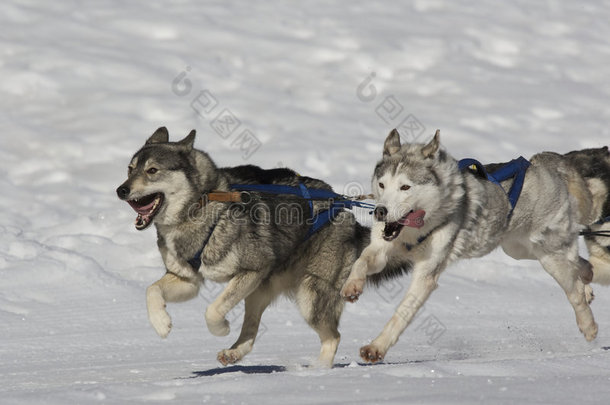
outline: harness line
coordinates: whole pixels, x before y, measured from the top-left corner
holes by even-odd
[[[319,200],[321,201],[325,200],[330,202],[329,209],[320,212],[307,221],[310,225],[308,232],[303,241],[308,239],[333,219],[345,208],[351,209],[357,207],[368,209],[375,209],[375,204],[368,203],[356,200],[370,197],[365,195],[354,199],[336,193],[331,190],[308,188],[300,182],[298,187],[273,184],[231,184],[230,188],[237,191],[213,191],[203,195],[198,204],[203,207],[206,201],[235,202],[244,202],[242,197],[247,194],[249,199],[246,203],[252,201],[252,192],[274,196],[283,194],[297,196],[298,199],[307,201],[309,206],[311,215],[313,215],[313,201]],[[201,263],[201,256],[217,224],[213,224],[209,234],[200,250],[192,258],[187,261],[194,269],[198,269]]]

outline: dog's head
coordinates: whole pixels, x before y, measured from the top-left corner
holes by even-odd
[[[174,224],[184,220],[188,207],[196,202],[203,192],[214,187],[217,181],[217,174],[215,165],[206,154],[193,148],[196,130],[192,130],[185,138],[177,142],[169,142],[169,134],[164,126],[155,131],[145,144],[133,157],[128,167],[128,179],[115,190],[119,198],[128,202],[137,214],[135,225],[136,229],[141,230],[146,229],[151,223],[156,222],[162,224]]]
[[[373,175],[372,188],[378,203],[374,212],[376,221],[386,222],[383,236],[386,241],[394,240],[400,233],[405,226],[420,228],[424,226],[430,216],[440,209],[440,201],[445,197],[443,188],[446,175],[443,166],[448,157],[444,151],[440,150],[440,134],[439,130],[428,144],[401,144],[399,133],[394,129],[385,140],[382,160],[378,162]]]

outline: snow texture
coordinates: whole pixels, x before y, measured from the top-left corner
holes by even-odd
[[[419,317],[389,352],[383,365],[361,365],[357,350],[377,335],[404,293],[408,277],[365,292],[357,304],[346,306],[341,326],[342,339],[333,370],[309,368],[320,348],[317,337],[285,298],[264,314],[262,332],[252,353],[237,366],[221,367],[215,354],[235,341],[241,322],[241,305],[232,313],[230,337],[213,337],[205,328],[204,309],[222,286],[209,283],[196,300],[169,306],[175,329],[162,341],[147,323],[144,289],[164,273],[153,230],[138,233],[133,226],[134,213],[113,191],[124,179],[129,158],[158,126],[167,126],[174,140],[197,128],[196,146],[209,152],[220,166],[254,163],[268,168],[286,166],[331,183],[338,192],[365,193],[386,133],[398,126],[406,140],[426,140],[440,127],[444,147],[457,158],[474,157],[484,162],[503,161],[544,150],[565,151],[608,144],[610,115],[610,9],[607,2],[456,0],[301,2],[178,1],[66,1],[4,0],[0,6],[0,318],[0,403],[5,404],[138,404],[171,402],[183,404],[402,403],[451,404],[606,404],[610,398],[610,290],[597,286],[593,310],[600,327],[598,339],[588,344],[577,330],[572,310],[559,286],[534,262],[513,260],[497,251],[483,259],[460,262],[448,269]]]

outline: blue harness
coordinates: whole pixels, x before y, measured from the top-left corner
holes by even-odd
[[[304,241],[308,239],[333,219],[345,208],[351,209],[357,207],[368,209],[375,209],[374,204],[350,200],[345,197],[330,190],[307,188],[304,184],[299,183],[298,187],[293,186],[270,184],[231,184],[230,188],[237,191],[250,192],[256,192],[266,194],[278,195],[283,194],[299,196],[308,201],[308,204],[313,217],[307,222],[311,224]],[[195,255],[195,256],[187,261],[194,269],[198,269],[201,263],[201,255],[211,236],[215,228],[216,224],[214,224],[211,229],[202,247]],[[313,216],[313,200],[326,200],[330,201],[330,208]]]
[[[530,165],[529,161],[520,156],[520,157],[509,162],[491,173],[487,172],[484,166],[477,160],[468,158],[458,161],[458,167],[462,172],[466,169],[473,170],[478,174],[502,188],[500,182],[513,178],[513,182],[507,194],[511,207],[508,217],[510,219],[517,203],[522,190],[525,178],[526,172]]]
[[[282,194],[299,196],[308,202],[312,217],[309,221],[311,225],[304,240],[308,239],[338,215],[345,208],[350,209],[357,207],[368,209],[375,209],[374,204],[350,200],[341,195],[329,190],[308,188],[300,182],[298,186],[293,186],[270,184],[234,184],[229,187],[235,191],[254,192],[276,195]],[[526,172],[530,164],[526,159],[520,156],[489,174],[480,162],[474,159],[462,159],[457,163],[460,170],[473,170],[478,174],[501,187],[500,182],[513,178],[513,183],[507,194],[511,207],[508,217],[510,219],[522,190]],[[201,263],[201,255],[215,228],[214,223],[201,249],[188,262],[194,269],[198,269]],[[313,216],[313,200],[330,200],[330,208]],[[424,240],[428,235],[423,236]]]
[[[606,216],[608,217],[603,218],[596,222],[595,223],[596,225],[601,224],[608,222],[610,222],[610,216]]]

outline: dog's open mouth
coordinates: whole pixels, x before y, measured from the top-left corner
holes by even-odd
[[[424,226],[424,222],[425,210],[412,210],[404,216],[402,218],[395,222],[386,223],[383,233],[383,238],[387,241],[391,241],[397,238],[404,226],[413,227],[418,229]]]
[[[398,222],[393,222],[389,223],[386,223],[383,233],[383,238],[387,241],[391,241],[397,238],[401,231],[404,226]]]
[[[148,227],[161,207],[163,202],[163,193],[156,193],[140,198],[127,201],[132,208],[138,213],[137,217],[135,221],[135,226],[137,230],[142,230]]]

